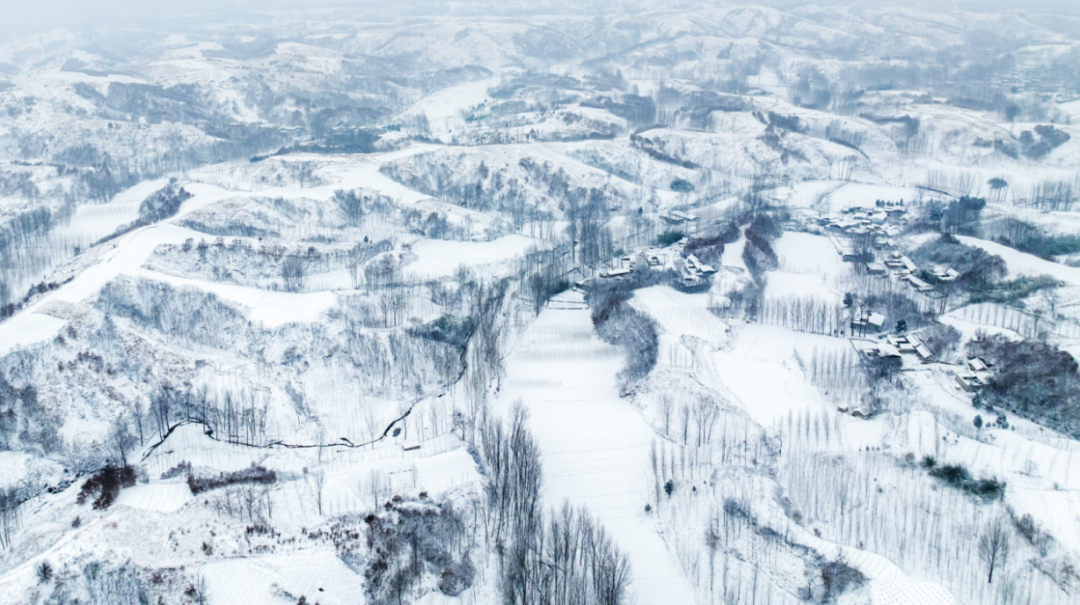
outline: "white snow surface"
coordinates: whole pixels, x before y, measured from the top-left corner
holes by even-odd
[[[490,242],[468,242],[424,239],[412,246],[412,252],[417,258],[404,267],[405,271],[420,279],[430,279],[450,276],[460,266],[478,267],[500,264],[523,253],[530,247],[541,242],[525,236],[513,234],[505,236]]]
[[[514,400],[520,397],[531,412],[531,428],[542,449],[545,481],[543,496],[547,506],[556,507],[566,500],[573,505],[586,505],[606,527],[619,547],[629,554],[633,576],[632,589],[639,603],[693,604],[693,594],[671,553],[644,513],[642,493],[648,477],[648,454],[652,431],[628,401],[619,398],[615,380],[621,357],[617,349],[599,340],[593,331],[588,310],[546,310],[536,319],[523,342],[507,360],[507,379],[496,408],[504,414]],[[577,293],[567,293],[559,296],[569,302],[582,299]]]
[[[284,592],[294,595],[308,597],[312,603],[317,601],[326,605],[347,605],[364,602],[363,577],[350,570],[333,552],[317,551],[307,553],[244,559],[225,560],[204,565],[201,572],[208,585],[208,597],[212,605],[274,605],[286,602]]]
[[[1071,286],[1080,286],[1080,268],[1064,265],[1041,259],[1035,256],[998,243],[968,236],[957,236],[964,245],[982,248],[989,253],[1000,256],[1007,264],[1010,279],[1022,276],[1034,276],[1046,274]]]
[[[149,485],[139,485],[122,491],[116,503],[136,509],[163,512],[175,512],[193,498],[190,489],[185,481],[181,479],[180,481],[162,482]]]

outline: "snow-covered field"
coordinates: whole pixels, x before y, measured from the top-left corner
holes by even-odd
[[[970,341],[983,334],[1038,340],[1080,358],[1080,269],[1066,239],[1055,263],[998,243],[1015,218],[1050,236],[1076,234],[1080,104],[1066,68],[1080,48],[1067,8],[1025,7],[1023,18],[981,7],[838,6],[631,6],[593,8],[452,6],[442,12],[417,6],[343,7],[174,20],[168,11],[153,31],[98,6],[101,24],[42,30],[14,12],[0,51],[0,605],[59,603],[260,605],[372,603],[467,605],[542,601],[503,593],[527,569],[529,591],[553,587],[544,548],[492,527],[508,505],[491,497],[500,472],[477,429],[523,402],[540,452],[543,508],[585,507],[630,562],[628,592],[595,602],[626,604],[1073,605],[1080,583],[1080,448],[1064,418],[1029,420],[1008,405],[987,410],[957,381]],[[1015,301],[979,303],[969,275],[924,293],[841,258],[845,235],[817,220],[881,201],[907,209],[873,254],[909,253],[955,222],[960,241],[1005,259],[1009,278],[1048,275],[1061,283]],[[759,273],[750,225],[766,217],[785,233],[764,230],[778,263]],[[886,333],[925,335],[935,358],[921,361],[910,347],[891,362]],[[980,542],[997,526],[1009,539],[1010,555],[990,563]],[[886,315],[881,334],[854,329],[857,308]],[[675,232],[693,239],[716,273],[695,269]],[[959,464],[979,483],[949,483],[929,471]],[[981,214],[955,206],[964,195],[987,198]],[[659,249],[667,259],[646,272],[637,264]],[[974,495],[989,484],[1002,486],[998,497]]]
[[[1044,260],[1030,254],[1024,253],[1000,244],[972,237],[959,236],[960,241],[967,245],[981,248],[992,254],[1000,256],[1005,260],[1009,270],[1009,277],[1048,275],[1071,286],[1080,286],[1080,268],[1068,266]]]
[[[449,276],[462,265],[469,267],[490,268],[503,265],[509,260],[521,255],[532,246],[537,246],[540,242],[521,235],[509,235],[490,242],[465,242],[430,240],[423,240],[412,247],[411,251],[417,258],[405,266],[405,271],[419,279],[424,280]]]
[[[495,409],[505,413],[513,401],[520,398],[531,412],[531,427],[542,448],[545,477],[544,497],[546,506],[559,508],[563,501],[587,506],[613,534],[619,547],[629,554],[634,574],[633,591],[639,603],[693,603],[692,592],[668,548],[643,510],[649,474],[648,459],[652,431],[628,401],[619,398],[615,378],[621,361],[617,351],[594,335],[587,310],[548,310],[540,315],[507,363],[507,381]],[[563,294],[559,297],[571,300],[575,294]]]

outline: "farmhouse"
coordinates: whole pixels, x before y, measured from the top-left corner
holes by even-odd
[[[702,263],[695,255],[691,254],[687,256],[687,268],[692,270],[699,274],[709,274],[717,272],[712,266]]]
[[[876,346],[877,354],[878,356],[884,358],[897,358],[901,357],[901,353],[897,348],[887,344],[883,343]]]
[[[923,363],[933,362],[934,356],[927,346],[914,334],[906,335],[891,335],[887,336],[887,342],[896,348],[902,354],[910,354],[914,355]]]
[[[956,281],[959,276],[959,272],[951,268],[943,269],[939,267],[932,270],[931,272],[939,281],[948,283]]]
[[[975,373],[964,371],[956,371],[955,378],[959,386],[964,390],[968,392],[974,392],[979,390],[989,384],[990,377],[989,373]]]
[[[874,246],[876,249],[889,251],[896,250],[898,247],[895,241],[890,237],[879,237],[875,237]]]
[[[851,325],[853,331],[864,331],[869,330],[875,332],[880,331],[883,327],[886,319],[884,315],[867,311],[864,311],[853,317]]]
[[[638,254],[637,262],[638,262],[640,266],[652,268],[662,268],[666,266],[669,254],[651,249],[646,249]]]
[[[982,360],[978,358],[967,359],[966,368],[955,373],[955,378],[959,386],[968,392],[973,392],[981,389],[989,384],[993,375],[988,365]]]
[[[701,285],[703,281],[700,276],[690,271],[685,266],[680,268],[680,275],[682,284],[684,287],[691,288]]]
[[[670,211],[660,215],[661,219],[670,225],[684,227],[691,231],[695,230],[699,217],[687,214],[680,211]]]
[[[912,288],[919,292],[926,292],[934,289],[931,285],[913,275],[910,274],[903,277]]]
[[[602,278],[606,278],[619,277],[625,275],[627,275],[632,271],[628,268],[622,267],[624,268],[619,268],[610,270],[606,272],[601,272],[600,275]]]

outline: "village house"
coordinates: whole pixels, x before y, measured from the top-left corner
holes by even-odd
[[[982,360],[978,358],[968,359],[964,369],[955,372],[955,378],[959,386],[967,392],[975,392],[990,384],[993,375],[988,365]]]
[[[703,281],[701,277],[690,270],[685,265],[679,268],[681,282],[684,287],[691,288],[701,285]]]
[[[885,340],[892,346],[896,347],[901,354],[913,355],[919,359],[921,363],[928,363],[934,360],[934,356],[927,346],[914,334],[909,334],[905,335],[888,335]]]
[[[717,272],[712,266],[702,263],[695,255],[691,254],[687,256],[687,269],[691,270],[697,274],[709,274]]]
[[[883,328],[886,319],[884,315],[867,311],[861,311],[852,318],[851,327],[853,331],[864,332],[869,331],[874,332],[878,332]]]
[[[600,277],[605,278],[610,278],[623,276],[631,273],[631,269],[626,267],[622,267],[600,272]]]
[[[912,260],[905,255],[900,256],[900,260],[903,265],[903,270],[909,273],[913,273],[917,271],[918,268]]]
[[[888,267],[895,270],[900,274],[906,274],[914,271],[918,268],[909,258],[901,254],[894,252],[883,262]]]
[[[890,237],[886,237],[876,236],[874,244],[874,248],[884,251],[895,251],[898,247],[896,241]]]
[[[934,288],[931,285],[912,274],[908,274],[903,277],[909,284],[912,288],[919,292],[925,292],[930,291]]]
[[[956,281],[960,274],[955,270],[951,268],[943,269],[939,267],[930,271],[939,281],[947,283]]]
[[[646,266],[652,269],[663,269],[667,264],[669,253],[653,249],[647,249],[638,254],[638,261],[642,266]]]
[[[875,346],[876,356],[883,358],[901,358],[901,352],[895,347],[886,343],[880,343]]]
[[[681,227],[688,233],[695,232],[699,221],[699,217],[674,210],[661,214],[660,218],[669,225]]]

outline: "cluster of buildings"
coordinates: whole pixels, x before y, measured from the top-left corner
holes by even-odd
[[[891,238],[899,234],[903,226],[907,224],[906,210],[901,207],[875,208],[850,207],[842,211],[841,215],[819,218],[818,222],[827,232],[838,235],[843,234],[851,236],[868,235],[877,235],[875,247],[884,247],[888,245]]]
[[[872,312],[866,309],[861,309],[852,315],[852,319],[851,328],[853,333],[865,334],[867,332],[879,332],[883,329],[886,318],[881,314]]]
[[[955,379],[960,388],[967,392],[974,392],[979,390],[988,385],[992,378],[991,364],[990,364],[979,358],[968,359],[963,368],[955,372]]]
[[[918,292],[928,292],[934,289],[933,285],[921,278],[919,268],[911,259],[897,251],[897,244],[893,238],[900,233],[903,226],[907,224],[906,210],[901,206],[884,206],[875,208],[849,207],[838,217],[828,217],[817,219],[818,224],[827,231],[838,253],[845,261],[865,263],[866,274],[880,276],[894,275]],[[935,268],[930,270],[938,282],[947,283],[956,281],[960,274],[952,268]],[[887,254],[882,262],[877,260],[877,252]]]
[[[598,275],[602,278],[610,278],[619,277],[631,273],[634,266],[634,262],[631,256],[627,255],[613,260],[611,264],[611,268],[605,271],[601,271]]]
[[[884,222],[891,220],[885,212],[876,212],[864,211],[848,217],[818,219],[818,224],[824,228],[843,260],[850,262],[860,262],[880,268],[874,261],[876,252],[896,250],[897,244],[893,238],[901,232],[899,224]]]
[[[684,263],[680,263],[677,268],[684,287],[695,287],[702,284],[705,276],[716,272],[716,269],[709,265],[703,263],[693,254],[688,254]]]
[[[866,357],[889,359],[899,359],[906,355],[911,355],[922,363],[928,363],[934,361],[934,355],[916,334],[889,334],[882,340],[863,350]]]
[[[610,263],[611,268],[600,272],[599,277],[604,278],[616,278],[629,274],[635,266],[640,266],[658,270],[666,268],[670,266],[679,273],[681,282],[684,287],[695,287],[703,284],[706,276],[717,272],[716,268],[703,262],[695,254],[687,254],[685,258],[680,257],[677,246],[676,250],[668,249],[647,248],[634,255],[625,255],[615,259]]]
[[[906,256],[898,253],[892,253],[884,262],[885,267],[889,268],[897,275],[900,280],[907,282],[910,287],[919,292],[926,292],[932,290],[933,286],[921,279],[916,274],[918,268],[913,261]]]
[[[933,286],[917,276],[918,268],[912,260],[906,256],[898,253],[892,253],[884,262],[884,266],[889,269],[902,280],[908,283],[911,288],[919,292],[927,292],[933,290]],[[955,282],[960,276],[959,272],[951,268],[936,267],[928,270],[939,283],[948,283]],[[880,274],[884,274],[883,270]]]

